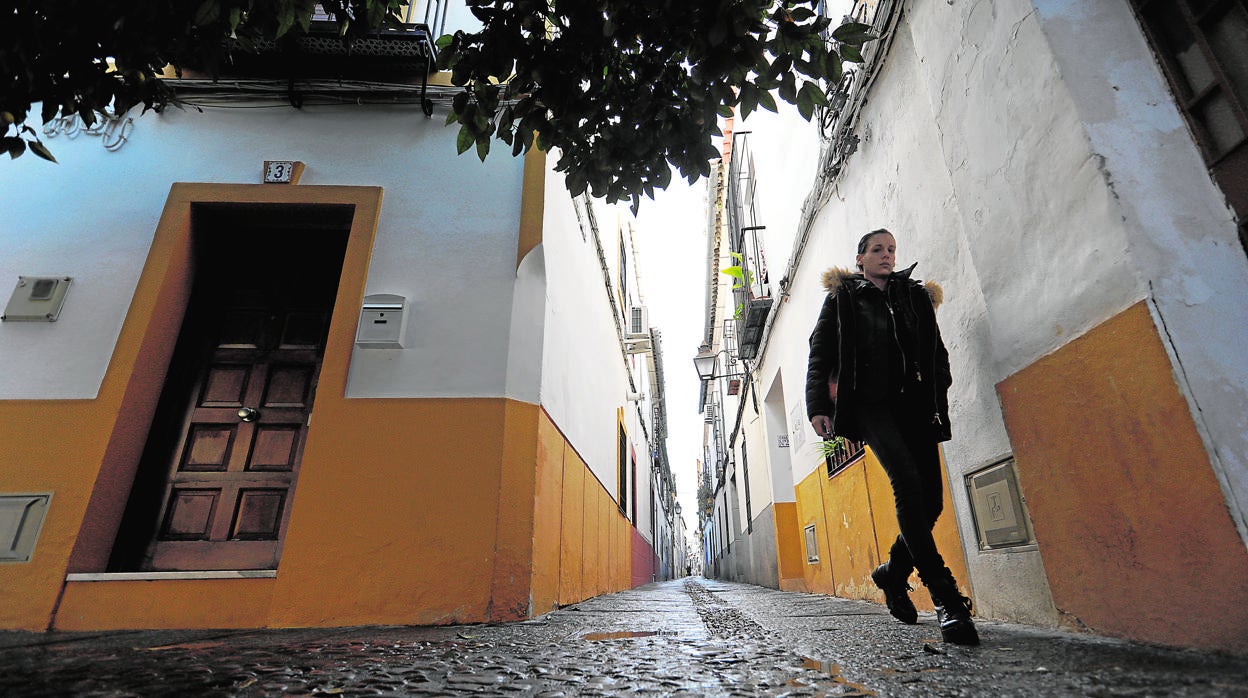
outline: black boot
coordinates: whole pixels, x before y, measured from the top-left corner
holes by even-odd
[[[908,624],[917,624],[917,611],[907,593],[911,588],[905,579],[898,579],[895,575],[891,574],[887,562],[874,570],[871,575],[873,581],[885,594],[886,604],[890,614],[902,622]]]
[[[930,586],[929,590],[936,608],[938,622],[944,641],[954,644],[973,646],[980,644],[979,637],[971,616],[971,600],[961,595],[952,579],[950,581]]]

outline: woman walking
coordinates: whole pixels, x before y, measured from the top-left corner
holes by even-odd
[[[943,638],[948,642],[967,645],[979,644],[968,598],[962,596],[933,539],[932,531],[942,508],[942,478],[937,443],[950,439],[947,393],[951,380],[948,357],[936,322],[935,309],[942,299],[939,286],[910,279],[914,266],[895,272],[896,239],[887,229],[867,233],[858,244],[856,262],[858,273],[835,267],[823,275],[828,293],[811,337],[806,390],[808,416],[816,433],[825,439],[835,435],[866,442],[880,461],[892,485],[900,533],[890,550],[889,560],[872,571],[872,579],[884,592],[889,612],[904,623],[917,623],[917,612],[908,595],[910,573],[916,568],[933,601]]]

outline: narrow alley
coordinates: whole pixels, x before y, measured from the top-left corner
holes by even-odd
[[[597,597],[527,621],[501,624],[431,627],[367,627],[271,630],[130,631],[44,634],[8,631],[0,634],[0,696],[60,696],[465,695],[607,696],[612,695],[776,696],[1248,696],[1248,659],[1191,651],[1181,651],[987,621],[981,622],[982,647],[968,648],[940,643],[932,614],[923,614],[915,627],[896,623],[880,605],[826,596],[777,591],[750,585],[688,577]]]

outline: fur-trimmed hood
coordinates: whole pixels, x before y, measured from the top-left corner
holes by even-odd
[[[822,284],[829,293],[835,295],[841,285],[850,280],[866,280],[862,274],[843,267],[831,267],[822,274]],[[921,282],[915,281],[924,288],[932,302],[934,308],[938,308],[943,301],[943,288],[938,284],[931,281]],[[893,276],[908,280],[917,263],[905,269],[893,272]]]

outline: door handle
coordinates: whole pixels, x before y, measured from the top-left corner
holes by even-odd
[[[237,413],[238,417],[244,422],[253,422],[259,419],[260,413],[258,409],[250,407],[244,407],[239,409]]]

